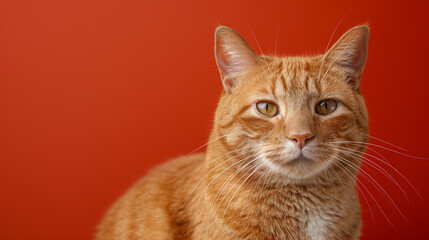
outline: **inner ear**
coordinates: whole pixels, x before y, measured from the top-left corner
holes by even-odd
[[[216,29],[215,36],[215,52],[216,62],[219,70],[223,85],[227,93],[230,93],[239,83],[239,78],[250,69],[260,64],[258,56],[243,38],[236,32],[232,29],[227,27],[221,26]]]
[[[330,62],[339,66],[346,76],[346,80],[354,89],[358,89],[360,84],[361,78],[365,65],[367,57],[368,48],[369,30],[367,26],[363,25],[362,26],[358,26],[351,29],[342,36],[330,49],[325,56],[326,61]]]

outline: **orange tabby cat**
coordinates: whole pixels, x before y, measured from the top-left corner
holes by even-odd
[[[128,191],[107,213],[95,238],[99,240],[122,239],[280,239],[358,239],[361,228],[360,209],[355,183],[361,161],[360,157],[344,154],[345,141],[367,142],[368,122],[366,108],[359,89],[359,84],[366,60],[369,31],[367,26],[359,26],[349,30],[326,54],[312,57],[290,57],[258,56],[235,30],[225,27],[217,27],[215,35],[215,54],[224,89],[221,95],[215,117],[214,125],[206,153],[187,156],[173,160],[155,169]],[[366,147],[348,144],[349,151],[364,151]]]

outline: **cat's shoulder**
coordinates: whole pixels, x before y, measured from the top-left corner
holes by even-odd
[[[190,174],[195,170],[200,169],[205,159],[206,153],[197,153],[195,154],[187,155],[175,158],[172,159],[162,164],[155,167],[146,174],[141,180],[141,182],[160,182],[164,183],[178,180]]]
[[[184,172],[189,171],[197,167],[198,167],[204,162],[206,154],[204,153],[195,153],[197,154],[186,155],[175,158],[168,161],[154,168],[149,174],[153,174],[161,172],[170,173],[168,172],[186,171]]]
[[[175,192],[178,187],[182,188],[183,187],[189,185],[190,179],[199,168],[200,170],[205,158],[205,153],[199,153],[197,154],[187,155],[172,159],[162,164],[155,167],[146,174],[131,187],[124,198],[133,198],[134,195],[139,195],[143,192],[145,193],[142,197],[146,201],[152,198],[155,199],[160,199],[160,195],[164,199],[170,199],[171,195]]]

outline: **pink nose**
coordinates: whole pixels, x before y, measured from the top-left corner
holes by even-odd
[[[303,149],[305,145],[313,136],[309,134],[294,134],[289,137],[289,138],[297,143],[298,147],[301,149]]]

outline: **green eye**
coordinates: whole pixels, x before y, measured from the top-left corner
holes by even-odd
[[[330,99],[332,100],[325,100],[318,103],[315,108],[316,113],[320,114],[321,115],[328,115],[335,111],[337,107],[337,101]]]
[[[277,115],[278,113],[278,107],[275,103],[267,101],[261,101],[257,103],[256,102],[256,107],[259,113],[267,117],[273,117]]]

